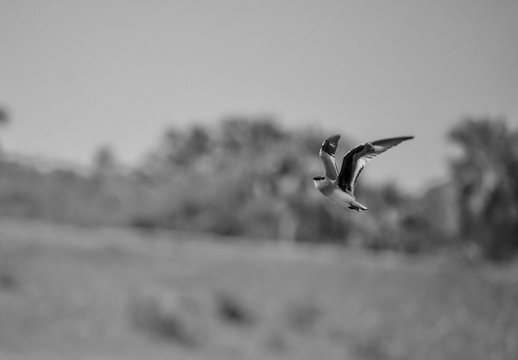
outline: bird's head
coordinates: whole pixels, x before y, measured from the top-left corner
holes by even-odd
[[[319,189],[324,186],[326,182],[326,178],[323,176],[315,176],[317,177],[313,177],[313,181],[316,188]]]

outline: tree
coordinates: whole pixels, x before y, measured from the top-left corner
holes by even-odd
[[[10,121],[10,117],[8,112],[5,108],[1,108],[0,106],[0,127],[8,125]],[[3,153],[3,150],[1,146],[0,147],[0,154]]]
[[[108,145],[103,145],[97,149],[97,150],[94,154],[93,162],[95,168],[95,172],[99,174],[107,174],[113,172],[116,168],[117,164],[116,157],[112,148]]]
[[[232,152],[249,152],[256,153],[286,137],[286,135],[273,118],[268,116],[247,117],[233,116],[223,119],[221,126],[222,144],[225,150]]]
[[[9,114],[7,110],[3,108],[0,108],[0,126],[3,126],[9,123]]]
[[[451,131],[450,139],[462,149],[462,156],[451,163],[452,176],[457,190],[461,232],[467,242],[474,244],[484,256],[494,260],[501,260],[509,258],[518,252],[518,131],[510,129],[504,119],[493,120],[489,119],[466,119]]]

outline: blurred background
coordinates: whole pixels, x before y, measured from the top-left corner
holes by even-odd
[[[518,350],[518,4],[512,0],[405,1],[114,1],[20,1],[0,0],[0,358],[11,359],[353,359],[516,359]],[[343,135],[337,153],[338,167],[345,152],[356,144],[388,137],[415,135],[415,139],[382,154],[367,165],[356,190],[357,199],[370,209],[360,214],[328,203],[313,187],[312,177],[324,173],[318,153],[322,140],[335,133]]]

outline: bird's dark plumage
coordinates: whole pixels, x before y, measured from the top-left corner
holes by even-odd
[[[344,191],[353,194],[356,183],[367,162],[376,156],[397,145],[404,141],[414,138],[413,136],[405,136],[399,137],[385,139],[369,142],[359,145],[348,151],[344,157],[338,179],[338,187]]]

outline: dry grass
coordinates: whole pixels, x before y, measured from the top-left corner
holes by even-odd
[[[16,359],[261,359],[467,359],[513,359],[518,357],[518,273],[516,265],[503,268],[458,263],[446,258],[406,258],[388,254],[376,256],[334,247],[288,247],[260,244],[211,242],[189,234],[156,234],[151,238],[122,230],[75,228],[42,224],[1,221],[0,226],[0,279],[4,279],[0,288],[0,357]]]

